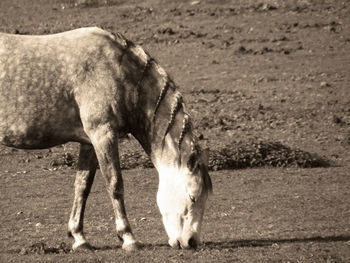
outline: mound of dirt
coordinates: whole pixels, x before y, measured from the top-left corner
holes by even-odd
[[[331,166],[331,162],[324,157],[298,149],[293,149],[278,142],[266,142],[262,141],[258,142],[248,141],[250,142],[233,142],[220,149],[211,151],[209,161],[209,169],[212,170],[238,169],[262,167],[293,167],[306,168],[327,167]],[[123,153],[120,157],[122,169],[130,169],[138,167],[149,168],[153,167],[153,165],[147,156],[142,152]]]
[[[305,168],[328,167],[332,164],[326,158],[298,149],[293,149],[278,142],[237,142],[220,149],[211,152],[211,157],[209,160],[209,167],[211,170],[238,169],[258,167],[296,167]]]
[[[154,167],[148,156],[145,153],[136,151],[136,152],[127,153],[121,154],[120,158],[121,168],[124,169],[131,169],[139,167],[146,168],[152,168]]]
[[[247,142],[233,142],[220,149],[211,151],[209,161],[209,169],[213,170],[240,169],[262,167],[293,167],[306,168],[327,167],[331,166],[331,162],[324,157],[298,149],[293,149],[278,142],[254,141],[249,141]],[[148,168],[152,168],[154,167],[148,156],[141,150],[137,150],[132,152],[125,152],[120,154],[121,169]],[[54,156],[50,163],[51,166],[66,166],[75,168],[78,157],[76,154],[69,153],[65,153]]]

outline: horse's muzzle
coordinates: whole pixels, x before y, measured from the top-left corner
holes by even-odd
[[[174,248],[181,249],[179,248],[186,249],[197,249],[198,245],[199,245],[199,241],[193,236],[192,235],[189,239],[184,242],[182,242],[178,240],[169,240],[169,245]]]

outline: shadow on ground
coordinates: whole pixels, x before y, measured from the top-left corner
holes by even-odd
[[[302,238],[270,239],[255,239],[239,240],[223,241],[211,242],[211,241],[203,243],[202,249],[207,250],[216,249],[216,250],[232,248],[253,247],[267,247],[272,246],[276,244],[278,245],[290,243],[306,243],[317,242],[321,243],[340,242],[346,242],[350,241],[350,236],[346,235],[340,235],[338,236],[333,236],[323,237],[319,236]],[[23,249],[9,252],[17,254],[65,254],[74,252],[64,243],[62,243],[57,247],[48,247],[44,242],[40,242]],[[99,247],[93,246],[88,250],[85,249],[81,250],[85,253],[87,251],[95,252],[102,251],[109,251],[122,249],[120,245],[116,245],[114,246],[101,246]],[[168,244],[161,243],[155,244],[151,244],[145,243],[141,245],[141,249],[144,250],[159,248],[169,247],[170,248]],[[73,253],[80,252],[80,250]]]
[[[205,242],[204,245],[206,249],[222,249],[231,248],[252,247],[266,247],[271,246],[274,244],[280,245],[278,244],[295,243],[305,243],[318,242],[322,243],[337,242],[345,242],[350,241],[350,236],[346,235],[341,235],[337,236],[333,236],[323,237],[319,236],[302,238],[298,238],[276,239],[255,239],[223,241],[215,242]]]

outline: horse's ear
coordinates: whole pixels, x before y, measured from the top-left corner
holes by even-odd
[[[202,150],[201,153],[201,159],[203,164],[208,165],[209,161],[209,150],[210,149],[206,148]]]
[[[188,162],[187,160],[187,165],[190,171],[193,172],[197,166],[198,164],[198,159],[197,154],[196,152],[192,152],[189,157]]]

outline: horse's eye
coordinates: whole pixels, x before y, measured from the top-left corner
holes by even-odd
[[[194,196],[190,195],[189,196],[189,197],[192,203],[194,204],[196,202],[196,198]]]

